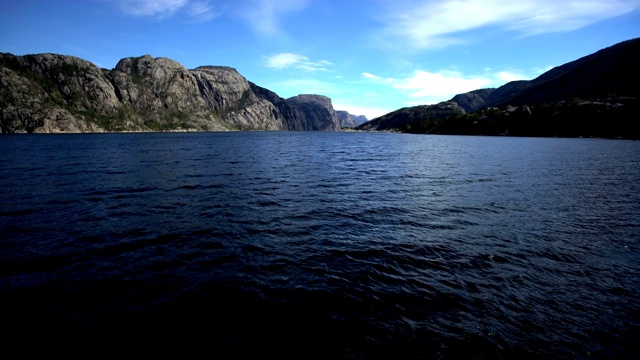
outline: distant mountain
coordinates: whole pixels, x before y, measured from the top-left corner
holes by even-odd
[[[353,128],[368,121],[365,115],[353,115],[345,111],[336,111],[336,115],[337,115],[340,122],[342,128]]]
[[[394,129],[400,131],[457,134],[465,134],[553,136],[597,136],[635,138],[639,136],[634,124],[639,110],[640,82],[640,39],[633,39],[612,46],[550,70],[530,81],[512,81],[496,89],[480,89],[453,97],[449,102],[401,109],[359,126],[359,130],[387,130]],[[460,108],[447,116],[442,104],[452,102],[458,104]]]
[[[189,70],[169,58],[155,58],[149,55],[122,59],[113,70],[100,69],[90,62],[74,57],[55,54],[42,54],[19,56],[0,52],[0,127],[2,133],[25,132],[88,132],[111,131],[161,131],[170,130],[195,131],[246,130],[339,130],[340,126],[329,98],[315,101],[312,95],[289,101],[281,98],[274,93],[249,82],[233,68],[220,66],[204,66]]]

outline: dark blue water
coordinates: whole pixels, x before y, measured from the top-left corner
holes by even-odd
[[[0,136],[0,317],[7,344],[53,342],[64,351],[83,343],[105,350],[129,346],[162,352],[167,346],[206,350],[208,355],[279,355],[295,357],[408,358],[638,358],[640,331],[640,142],[587,139],[427,136],[377,133],[247,132],[239,133],[31,135]]]

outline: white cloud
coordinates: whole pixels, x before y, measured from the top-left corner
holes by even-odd
[[[483,74],[475,75],[464,74],[458,71],[446,70],[440,70],[436,72],[417,70],[410,76],[396,79],[392,78],[383,78],[368,72],[362,73],[363,78],[372,85],[385,86],[403,95],[406,100],[404,104],[408,106],[432,104],[451,99],[455,95],[479,89],[493,87],[499,87],[510,81],[519,80],[528,80],[534,77],[520,70],[510,70],[494,71],[485,67]],[[532,72],[536,76],[540,74]]]
[[[298,11],[305,8],[309,1],[307,0],[244,0],[239,3],[236,9],[237,15],[243,19],[259,34],[268,36],[281,34],[280,25],[280,18],[286,13]]]
[[[291,53],[281,53],[263,58],[265,65],[270,68],[278,70],[293,68],[306,71],[331,71],[326,67],[333,65],[330,61],[326,60],[311,61],[308,57],[299,54]]]
[[[423,0],[387,0],[380,20],[387,25],[380,34],[381,38],[388,43],[409,47],[413,49],[440,48],[469,41],[469,31],[492,26],[526,35],[570,31],[630,12],[640,7],[640,0],[567,0],[563,1],[551,0],[451,0],[442,1]]]
[[[437,73],[432,73],[427,71],[419,70],[414,72],[413,76],[398,81],[391,86],[397,89],[409,91],[409,97],[435,97],[450,96],[486,87],[494,83],[490,78],[478,77],[464,77],[461,73],[453,71],[441,71]]]
[[[176,0],[113,0],[120,8],[123,12],[131,16],[146,17],[153,17],[163,19],[173,16],[179,13],[183,13],[192,20],[197,21],[208,21],[220,15],[222,11],[214,9],[213,5],[208,1]]]
[[[501,71],[496,74],[497,78],[505,82],[507,82],[519,80],[526,80],[529,78],[528,77],[520,73],[516,72],[505,71]]]

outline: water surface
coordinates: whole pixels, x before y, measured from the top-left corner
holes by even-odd
[[[10,340],[56,339],[61,347],[71,338],[94,344],[131,344],[153,348],[170,343],[207,347],[214,355],[225,351],[296,356],[470,358],[637,358],[640,329],[640,143],[630,141],[488,137],[426,136],[382,133],[242,132],[238,133],[187,133],[1,136],[0,143],[0,303],[4,327],[12,329]]]

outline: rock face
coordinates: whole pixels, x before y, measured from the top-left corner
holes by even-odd
[[[52,54],[17,56],[1,53],[0,58],[0,127],[3,133],[24,132],[76,132],[190,130],[199,131],[244,130],[340,130],[330,99],[321,96],[309,95],[289,103],[272,92],[249,82],[233,68],[218,66],[204,66],[191,70],[168,58],[155,58],[149,55],[122,59],[113,70],[100,69],[90,62],[75,57]]]
[[[330,98],[320,95],[303,94],[287,99],[286,101],[289,105],[302,113],[311,125],[311,130],[323,130],[336,131],[341,129],[340,122],[332,105]]]
[[[336,111],[336,114],[340,122],[341,128],[353,128],[364,123],[369,120],[363,115],[353,115],[345,111]]]

